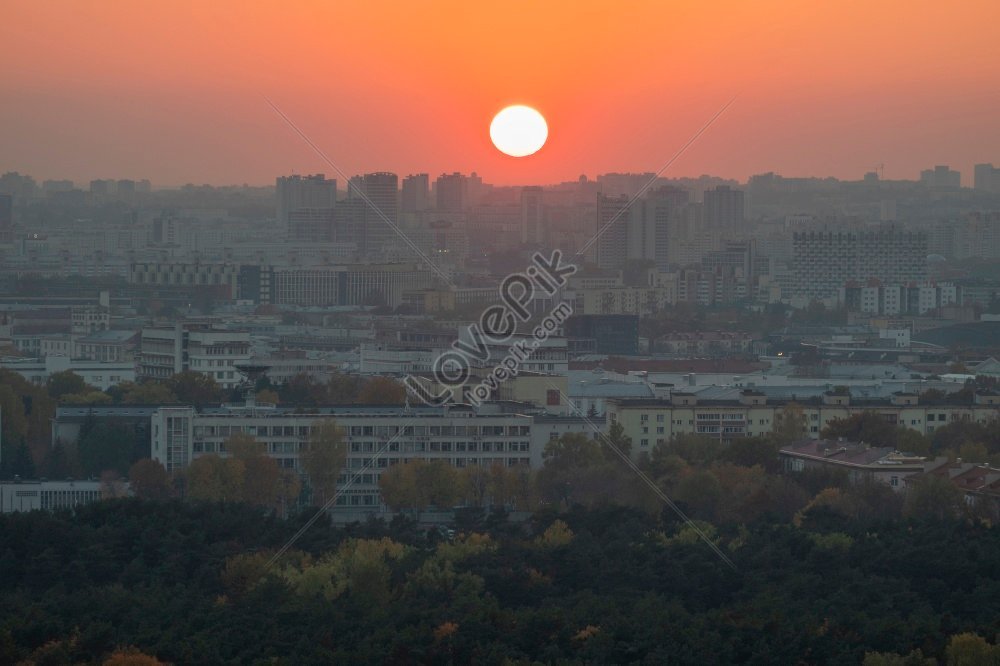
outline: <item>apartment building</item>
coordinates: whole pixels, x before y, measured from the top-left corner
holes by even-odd
[[[607,424],[620,423],[633,441],[633,455],[648,452],[658,443],[665,443],[677,435],[697,434],[728,441],[744,437],[767,436],[790,404],[794,404],[804,413],[807,436],[816,439],[829,422],[872,410],[893,425],[904,426],[925,434],[931,434],[938,428],[956,421],[969,421],[983,424],[1000,419],[1000,395],[978,393],[972,405],[953,402],[921,404],[915,394],[897,394],[886,400],[853,400],[850,394],[828,392],[820,398],[800,401],[782,400],[770,401],[762,392],[743,391],[738,400],[718,400],[700,399],[693,393],[673,392],[667,399],[647,400],[607,400]]]
[[[228,389],[237,386],[242,378],[236,366],[250,359],[250,334],[245,331],[214,330],[203,324],[187,323],[178,323],[171,327],[142,329],[137,377],[161,380],[168,378],[173,374],[189,370],[203,373],[213,378],[222,387]]]

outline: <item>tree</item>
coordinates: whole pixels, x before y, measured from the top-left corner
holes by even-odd
[[[70,370],[67,370],[51,374],[46,381],[46,388],[49,396],[57,400],[67,394],[83,394],[88,392],[88,390],[97,390],[92,387],[88,386],[82,377]]]
[[[874,446],[886,446],[895,448],[897,441],[896,427],[884,419],[881,415],[876,412],[866,410],[842,419],[835,419],[829,422],[821,433],[822,438],[833,439],[843,438],[849,441],[864,442]]]
[[[145,499],[160,500],[167,499],[171,493],[171,487],[168,473],[160,462],[150,459],[142,459],[133,464],[129,471],[129,476],[131,487],[136,496]]]
[[[204,373],[189,370],[172,375],[165,383],[166,388],[175,396],[177,401],[190,405],[199,406],[220,403],[223,399],[223,391],[214,378]]]
[[[86,431],[82,430],[77,442],[77,451],[84,474],[97,477],[103,471],[112,470],[119,474],[126,474],[131,465],[134,449],[134,437],[127,424],[102,421]]]
[[[234,458],[222,458],[215,454],[208,454],[196,458],[187,468],[188,495],[191,499],[213,501],[239,501],[243,499],[243,482],[245,469],[243,462]]]
[[[790,402],[775,414],[775,422],[771,437],[780,448],[802,439],[808,436],[807,427],[807,421],[802,406],[794,402]]]
[[[275,390],[268,389],[257,390],[255,398],[257,404],[271,404],[275,405],[280,404],[280,396]]]
[[[59,399],[61,403],[72,405],[97,405],[112,404],[113,401],[111,396],[99,390],[92,390],[81,393],[65,394]]]
[[[604,461],[604,455],[598,442],[584,433],[566,433],[556,439],[549,441],[545,446],[543,452],[543,461],[546,468],[562,470],[574,467],[583,467],[599,464]]]
[[[389,377],[376,376],[371,378],[366,382],[357,396],[356,402],[360,404],[400,405],[405,402],[406,390],[402,384]]]
[[[985,639],[974,633],[963,633],[951,637],[946,650],[947,666],[976,666],[988,664],[995,665],[1000,663],[1000,646],[991,645]]]
[[[308,476],[310,487],[312,491],[312,503],[318,506],[322,506],[335,496],[337,481],[345,466],[347,452],[344,431],[333,419],[325,419],[314,422],[308,440],[304,442],[300,458],[303,468]]]
[[[284,490],[285,481],[277,461],[267,455],[266,445],[247,433],[238,433],[228,437],[224,444],[225,450],[237,461],[241,462],[243,466],[242,493],[241,500],[249,504],[277,509]]]
[[[359,401],[359,394],[361,390],[363,381],[362,378],[356,375],[351,375],[335,372],[331,376],[325,387],[326,393],[326,400],[331,404],[351,404]]]
[[[458,470],[444,460],[428,460],[416,459],[408,462],[394,465],[381,475],[379,482],[384,501],[395,510],[408,509],[423,510],[431,506],[446,508],[453,506],[463,493],[462,483],[463,479]]]
[[[326,386],[316,381],[309,374],[299,373],[289,379],[277,388],[282,403],[297,406],[314,406],[326,402]]]
[[[961,515],[965,508],[962,491],[953,484],[949,479],[931,474],[923,474],[908,485],[904,508],[907,515],[916,517],[941,519],[950,518]]]
[[[602,442],[605,447],[604,451],[607,459],[617,461],[619,458],[619,454],[615,453],[615,448],[619,451],[626,457],[630,457],[632,449],[632,439],[625,434],[624,428],[619,422],[615,422],[610,427],[607,434],[607,441]]]
[[[755,437],[734,439],[729,447],[722,452],[721,458],[736,465],[747,467],[758,465],[770,472],[777,472],[779,468],[778,444],[773,438]]]
[[[124,388],[124,392],[122,396],[122,402],[125,404],[147,404],[151,405],[164,404],[175,404],[178,402],[177,397],[163,384],[153,381],[136,384],[130,384]]]

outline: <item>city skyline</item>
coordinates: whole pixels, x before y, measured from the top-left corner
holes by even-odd
[[[927,165],[950,164],[971,184],[973,164],[998,161],[1000,139],[986,110],[997,103],[998,92],[980,84],[1000,74],[1000,53],[989,32],[1000,9],[990,2],[964,2],[944,8],[891,3],[814,8],[776,1],[769,11],[725,3],[704,7],[639,2],[620,7],[515,4],[507,13],[488,7],[440,4],[428,11],[412,4],[394,5],[392,13],[359,6],[253,6],[147,4],[138,15],[101,3],[71,8],[15,2],[3,43],[8,102],[0,113],[0,137],[6,147],[2,169],[80,181],[132,173],[164,185],[271,182],[274,174],[329,171],[266,105],[266,94],[348,173],[390,169],[398,173],[476,171],[496,184],[542,184],[572,180],[581,173],[655,171],[734,94],[739,100],[666,175],[710,173],[742,181],[759,172],[855,178],[883,163],[886,179],[915,179]],[[548,144],[525,160],[503,156],[491,145],[487,129],[495,112],[513,102],[537,107],[551,124]],[[572,13],[573,30],[561,29]]]

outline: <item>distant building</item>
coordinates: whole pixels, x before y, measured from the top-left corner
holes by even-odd
[[[639,317],[635,315],[601,315],[575,314],[565,321],[564,327],[566,338],[585,339],[593,339],[595,343],[593,349],[595,353],[622,356],[635,355],[639,353],[639,332],[638,325]]]
[[[742,230],[745,222],[745,199],[743,191],[720,185],[713,189],[706,190],[704,194],[704,224],[710,228],[729,232]]]
[[[238,385],[243,378],[235,366],[250,359],[250,336],[248,332],[219,330],[214,330],[205,325],[179,323],[167,328],[147,328],[142,330],[141,336],[138,374],[140,378],[163,380],[174,374],[189,370],[202,373],[212,378],[223,388],[230,389]]]
[[[908,453],[901,453],[890,447],[880,447],[865,443],[820,439],[806,439],[784,447],[779,452],[779,457],[785,470],[791,472],[800,472],[807,469],[844,470],[851,482],[856,483],[872,480],[883,483],[897,492],[902,492],[905,488],[904,478],[923,472],[925,458]]]
[[[839,232],[821,231],[797,232],[793,234],[793,279],[789,287],[790,295],[810,300],[834,298],[842,286],[849,281],[866,281],[873,278],[885,284],[920,283],[926,281],[927,234],[923,232],[911,232],[890,228],[876,231],[843,231]]]
[[[1000,168],[996,168],[990,163],[978,164],[974,166],[974,189],[986,192],[996,193],[1000,193]]]
[[[355,219],[355,223],[360,222],[361,226],[351,241],[356,243],[360,253],[368,257],[375,257],[385,253],[389,245],[397,243],[398,237],[394,228],[399,223],[399,199],[398,178],[396,174],[387,172],[376,172],[353,177],[349,185],[348,198],[354,200],[361,199],[363,212],[360,220]]]
[[[957,189],[961,187],[961,173],[951,169],[947,166],[943,165],[939,165],[931,169],[921,171],[920,178],[921,183],[928,187],[936,189]]]
[[[324,173],[314,175],[302,176],[296,175],[276,178],[276,206],[277,220],[282,230],[289,231],[290,212],[302,209],[323,209],[330,210],[335,208],[337,197],[337,181],[326,179]]]
[[[464,210],[466,206],[467,191],[466,178],[460,173],[456,172],[451,174],[442,174],[436,179],[435,184],[436,210],[458,212]]]
[[[112,497],[128,495],[130,485],[124,481],[109,484],[94,480],[16,480],[0,482],[0,513],[24,512],[38,510],[52,511],[60,509],[70,509]]]
[[[401,214],[405,214],[423,211],[427,209],[430,205],[429,194],[429,176],[425,173],[406,176],[403,180],[401,187],[401,195],[400,210]]]
[[[4,246],[9,247],[13,245],[13,197],[9,194],[0,194],[0,246]]]

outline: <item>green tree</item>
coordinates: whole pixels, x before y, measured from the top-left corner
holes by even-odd
[[[134,436],[126,424],[102,421],[81,434],[77,442],[77,451],[84,474],[95,477],[107,470],[111,470],[122,475],[127,473],[131,466],[134,449]]]
[[[91,390],[97,390],[88,386],[82,377],[70,370],[63,371],[51,374],[46,381],[46,388],[49,396],[57,400],[61,399],[65,394],[84,394]]]
[[[775,413],[775,421],[772,433],[772,438],[779,448],[808,437],[806,417],[802,406],[795,402],[791,402]]]
[[[338,477],[344,470],[347,453],[344,430],[332,419],[325,419],[314,422],[308,440],[304,442],[300,457],[301,464],[308,477],[312,495],[312,502],[318,506],[323,506],[329,500],[335,496]]]
[[[125,387],[125,391],[122,396],[122,402],[125,404],[146,404],[150,405],[167,404],[175,404],[178,402],[177,397],[163,384],[153,381],[136,384],[130,384]]]
[[[886,446],[895,448],[897,443],[897,429],[876,412],[866,410],[843,419],[835,419],[829,422],[821,433],[822,438],[833,439],[843,438],[848,441],[864,442],[873,446]]]
[[[624,428],[619,422],[615,422],[610,427],[607,434],[607,440],[601,442],[604,446],[605,455],[608,460],[619,461],[619,455],[612,449],[616,449],[627,457],[631,456],[633,440],[625,434]]]
[[[223,397],[223,391],[214,378],[204,373],[188,370],[173,375],[163,384],[173,394],[178,402],[189,405],[199,406],[222,403]]]
[[[964,513],[965,505],[962,491],[953,484],[949,479],[931,474],[923,474],[908,485],[904,508],[907,515],[917,517],[942,519],[955,517]]]

